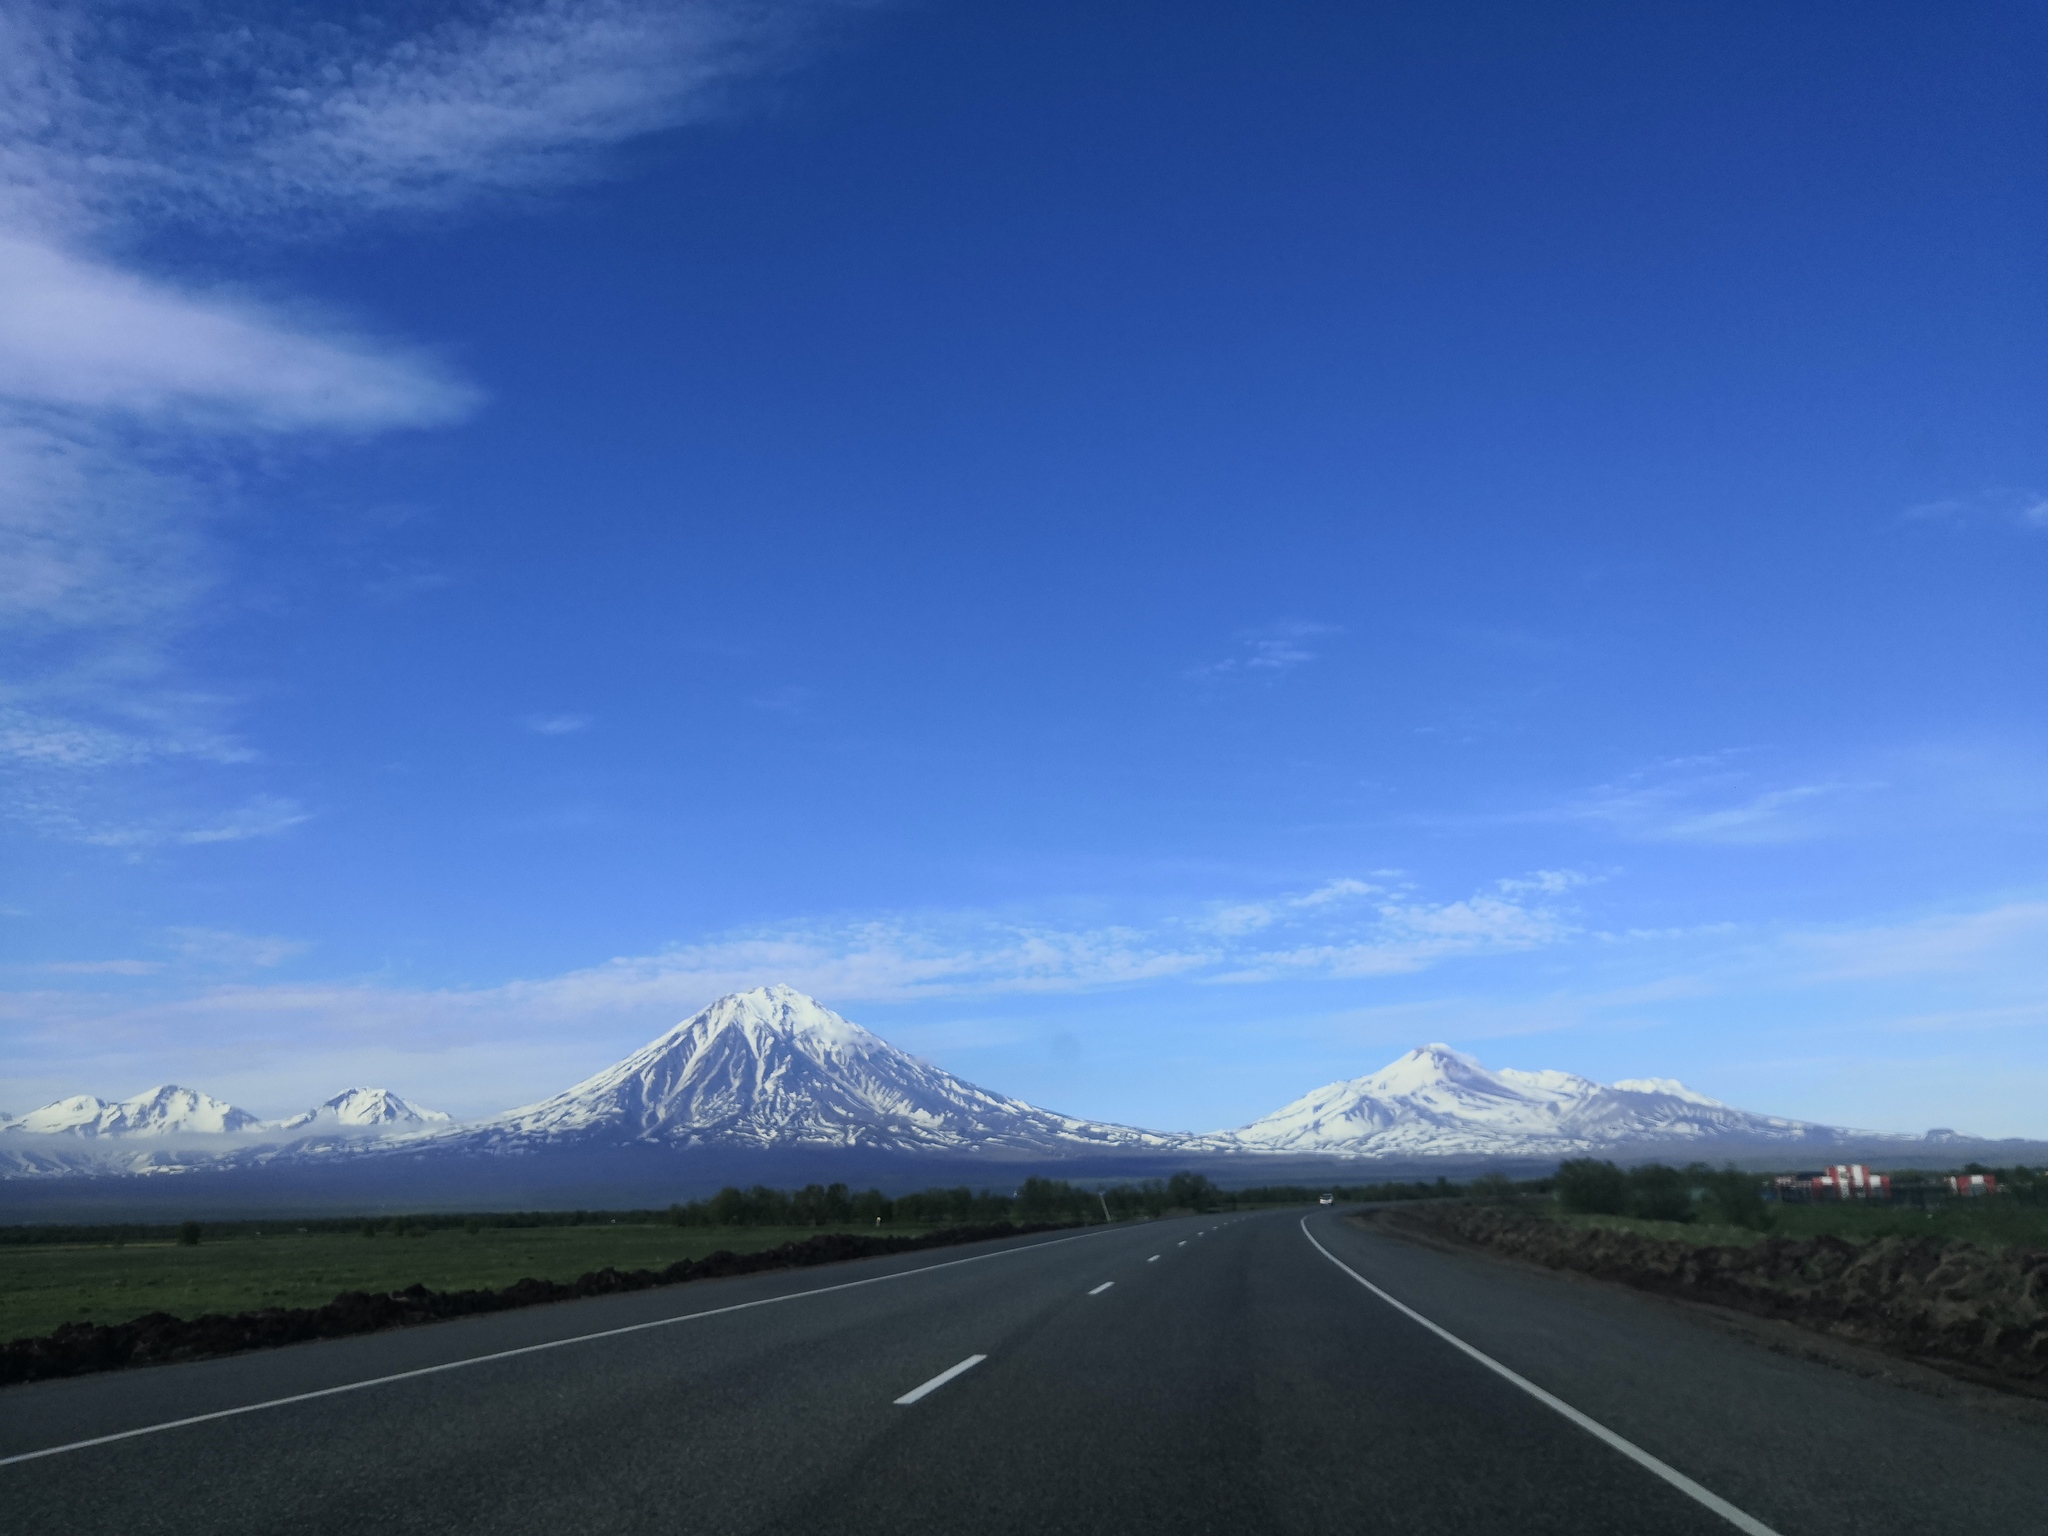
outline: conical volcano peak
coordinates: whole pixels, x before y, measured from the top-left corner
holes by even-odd
[[[838,1049],[871,1049],[883,1043],[872,1033],[837,1014],[817,1000],[783,983],[727,994],[676,1028],[675,1034],[694,1032],[706,1038],[729,1029],[739,1029],[754,1037],[763,1034],[813,1042]]]
[[[475,1127],[487,1141],[596,1137],[693,1145],[886,1147],[905,1151],[968,1150],[996,1147],[1045,1151],[1167,1144],[1156,1134],[1058,1116],[965,1082],[898,1049],[793,987],[774,985],[727,994],[620,1062],[565,1092]]]
[[[1442,1043],[1431,1043],[1411,1050],[1379,1070],[1355,1081],[1380,1093],[1391,1094],[1415,1093],[1451,1084],[1493,1082],[1494,1076],[1476,1059]]]

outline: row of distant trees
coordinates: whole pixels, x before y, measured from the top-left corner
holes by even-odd
[[[215,1240],[272,1234],[349,1233],[371,1238],[421,1236],[437,1231],[661,1224],[692,1226],[955,1225],[1029,1221],[1096,1222],[1162,1215],[1171,1210],[1215,1211],[1274,1204],[1311,1204],[1327,1192],[1347,1201],[1428,1198],[1459,1195],[1464,1187],[1444,1181],[1350,1186],[1274,1186],[1230,1191],[1219,1189],[1207,1176],[1183,1171],[1170,1177],[1098,1188],[1034,1176],[1008,1192],[959,1186],[888,1196],[875,1189],[855,1192],[843,1183],[809,1185],[796,1190],[726,1187],[712,1197],[659,1208],[468,1212],[418,1212],[405,1214],[169,1223],[0,1225],[0,1246],[19,1244],[111,1243]]]
[[[745,1189],[729,1186],[710,1198],[672,1205],[668,1219],[681,1226],[966,1225],[1006,1221],[1092,1223],[1161,1216],[1176,1209],[1206,1213],[1272,1205],[1311,1204],[1327,1193],[1348,1202],[1452,1197],[1464,1192],[1463,1186],[1444,1181],[1338,1186],[1275,1185],[1227,1191],[1199,1172],[1178,1172],[1170,1177],[1098,1187],[1079,1186],[1065,1180],[1031,1176],[1010,1193],[958,1186],[887,1196],[877,1189],[855,1192],[842,1182],[786,1191],[758,1185]]]
[[[1461,1198],[1500,1202],[1553,1197],[1568,1211],[1709,1222],[1768,1230],[1774,1214],[1760,1175],[1695,1163],[1681,1169],[1653,1163],[1626,1169],[1594,1158],[1565,1162],[1554,1177],[1517,1181],[1497,1172],[1462,1182],[1438,1180],[1319,1186],[1271,1185],[1226,1191],[1202,1174],[1184,1171],[1167,1178],[1095,1187],[1033,1176],[1008,1193],[960,1186],[887,1196],[875,1188],[855,1193],[843,1182],[788,1190],[728,1187],[709,1198],[658,1209],[447,1213],[203,1223],[94,1225],[21,1225],[0,1227],[0,1245],[198,1240],[295,1232],[360,1232],[364,1237],[421,1236],[436,1230],[668,1223],[684,1226],[936,1226],[1022,1222],[1096,1223],[1164,1215],[1171,1211],[1218,1212],[1257,1207],[1312,1204],[1325,1194],[1347,1203]],[[2048,1169],[1991,1167],[1972,1162],[1962,1172],[1996,1174],[2003,1204],[2048,1205]],[[1909,1197],[1917,1185],[1939,1197],[1945,1174],[1891,1169],[1894,1191]]]
[[[1768,1231],[1774,1215],[1763,1196],[1762,1180],[1755,1174],[1695,1162],[1681,1169],[1653,1162],[1624,1169],[1611,1162],[1587,1158],[1563,1162],[1552,1182],[1558,1202],[1568,1212],[1621,1215],[1682,1223],[1702,1219],[1722,1225]]]

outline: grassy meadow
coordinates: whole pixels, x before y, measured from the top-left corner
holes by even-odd
[[[744,1253],[831,1231],[875,1233],[873,1222],[842,1226],[680,1227],[666,1223],[415,1229],[400,1235],[386,1229],[367,1239],[358,1231],[236,1233],[186,1246],[169,1241],[75,1244],[0,1244],[0,1340],[40,1335],[68,1322],[119,1323],[158,1310],[184,1317],[276,1307],[318,1307],[344,1291],[389,1292],[419,1283],[436,1290],[498,1288],[528,1277],[564,1282],[605,1266],[657,1269],[684,1258],[702,1258],[721,1248]],[[913,1235],[928,1228],[890,1225],[889,1233]]]

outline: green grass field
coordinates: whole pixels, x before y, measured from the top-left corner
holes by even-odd
[[[317,1307],[345,1291],[394,1291],[418,1282],[436,1290],[499,1288],[526,1277],[564,1282],[601,1267],[658,1269],[683,1258],[701,1258],[720,1249],[750,1252],[829,1231],[876,1231],[867,1227],[678,1227],[671,1225],[590,1224],[560,1227],[451,1229],[400,1236],[382,1231],[369,1240],[357,1233],[284,1233],[211,1239],[191,1247],[167,1243],[0,1246],[0,1341],[43,1334],[66,1322],[118,1323],[158,1310],[182,1317],[280,1307]],[[917,1235],[926,1227],[890,1226],[891,1235]]]
[[[1930,1236],[1967,1241],[1993,1250],[2013,1245],[2048,1249],[2048,1206],[2023,1205],[2009,1199],[1993,1198],[1955,1202],[1924,1212],[1905,1206],[1869,1206],[1854,1202],[1773,1206],[1777,1218],[1769,1236],[1801,1237],[1831,1234],[1858,1241],[1888,1236]],[[1612,1216],[1570,1215],[1561,1219],[1581,1224],[1639,1232],[1645,1235],[1713,1245],[1748,1245],[1764,1235],[1744,1229],[1696,1223],[1682,1224]]]

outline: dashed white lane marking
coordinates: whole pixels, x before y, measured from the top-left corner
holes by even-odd
[[[1107,1281],[1090,1290],[1087,1294],[1090,1296],[1098,1295],[1110,1288],[1114,1285],[1115,1281]]]
[[[1305,1216],[1301,1221],[1301,1231],[1321,1254],[1371,1293],[1440,1338],[1727,1521],[1748,1536],[1779,1536],[1775,1531],[1654,1456],[1449,1332],[1379,1288],[1333,1255],[1309,1232]]]
[[[145,1426],[0,1458],[2,1467],[166,1431],[315,1400],[564,1347],[889,1282],[1104,1235],[1115,1228],[1104,1227],[1094,1231],[870,1277],[503,1350]]]
[[[1157,1254],[1150,1256],[1147,1260],[1147,1262],[1157,1262],[1161,1256]]]
[[[915,1403],[985,1360],[986,1354],[973,1354],[893,1401],[895,1405],[909,1405]]]
[[[1181,1240],[1176,1246],[1187,1246],[1187,1240]]]

